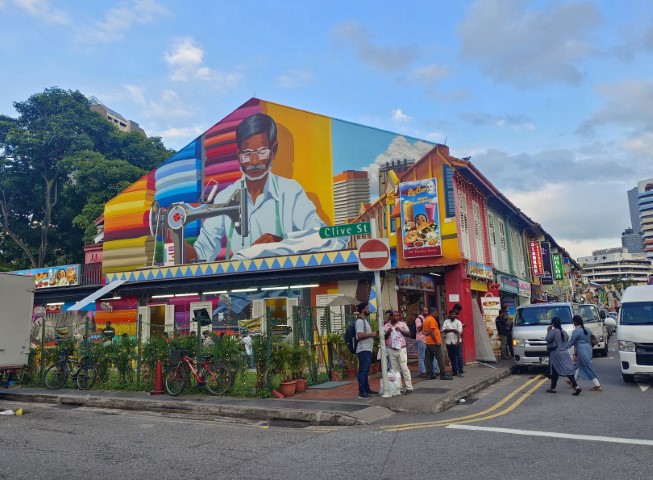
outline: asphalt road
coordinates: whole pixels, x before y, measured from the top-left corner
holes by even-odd
[[[509,377],[456,407],[436,415],[398,414],[381,424],[352,427],[319,427],[297,428],[292,424],[272,425],[229,419],[179,416],[37,404],[21,405],[2,401],[0,409],[27,407],[27,415],[0,417],[0,479],[50,478],[55,479],[180,479],[336,479],[418,479],[452,477],[459,479],[558,479],[652,479],[649,461],[653,453],[653,419],[650,414],[653,391],[649,384],[627,385],[621,379],[614,350],[609,358],[594,359],[605,392],[589,392],[590,382],[583,382],[584,392],[578,397],[572,397],[570,388],[560,383],[557,395],[544,392],[549,383],[536,372]]]

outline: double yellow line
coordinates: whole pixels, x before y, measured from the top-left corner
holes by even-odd
[[[472,423],[487,420],[501,416],[513,411],[517,407],[536,390],[542,386],[548,379],[541,375],[537,375],[512,392],[496,404],[485,410],[474,414],[456,418],[438,421],[398,425],[381,427],[384,431],[393,432],[423,428],[440,427],[444,427],[454,424],[461,424]],[[505,405],[521,392],[530,386],[532,386],[511,404],[504,409],[496,413],[492,413],[499,409]]]

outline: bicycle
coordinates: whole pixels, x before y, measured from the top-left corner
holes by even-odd
[[[54,390],[59,389],[65,385],[69,375],[73,370],[73,364],[78,366],[72,377],[80,390],[86,390],[92,387],[96,380],[97,376],[97,370],[92,360],[87,356],[83,356],[78,362],[69,357],[72,352],[63,349],[60,353],[56,363],[47,369],[44,376],[44,382],[47,389]]]
[[[204,385],[209,393],[213,395],[224,395],[233,385],[235,381],[235,377],[231,369],[223,363],[218,361],[212,362],[213,355],[203,355],[202,361],[189,357],[184,352],[179,352],[179,360],[166,370],[165,377],[165,387],[167,392],[172,396],[176,396],[180,394],[188,384],[190,373],[194,376],[199,385]]]

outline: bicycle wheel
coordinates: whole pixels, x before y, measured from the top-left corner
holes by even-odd
[[[225,365],[221,363],[214,363],[205,368],[204,372],[206,384],[205,385],[207,390],[214,395],[223,395],[230,389],[233,384],[234,379],[231,370]]]
[[[165,386],[166,390],[170,395],[175,396],[179,395],[184,389],[186,385],[187,381],[187,377],[186,373],[181,365],[171,366],[166,372],[165,375]]]
[[[86,390],[92,387],[96,380],[97,376],[97,370],[95,366],[91,364],[84,364],[79,367],[76,378],[77,385],[80,390]]]
[[[46,370],[44,378],[44,382],[47,389],[54,390],[61,388],[66,382],[68,375],[68,367],[65,365],[52,365]]]

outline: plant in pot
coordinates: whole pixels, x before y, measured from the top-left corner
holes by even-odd
[[[285,344],[278,344],[272,352],[272,368],[275,373],[281,375],[280,391],[286,398],[294,395],[296,387],[296,382],[293,378],[292,363],[292,346]]]
[[[331,380],[341,380],[345,369],[345,360],[344,353],[347,349],[345,344],[344,335],[340,333],[333,332],[328,334],[326,338],[328,349],[330,364],[330,372]]]
[[[291,364],[291,369],[293,373],[293,377],[296,381],[296,393],[302,393],[307,389],[306,372],[306,368],[309,356],[309,351],[304,345],[300,345],[293,348],[290,356]]]

